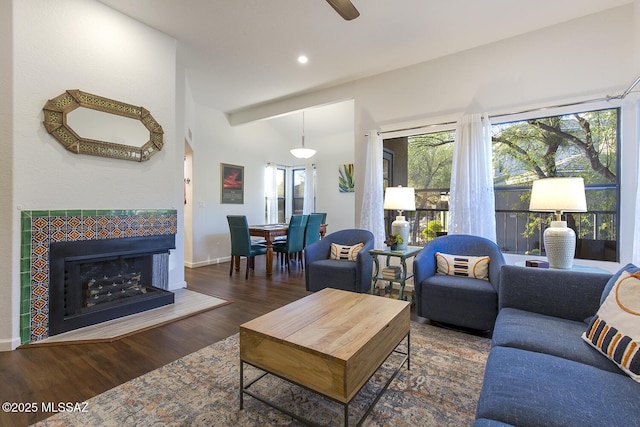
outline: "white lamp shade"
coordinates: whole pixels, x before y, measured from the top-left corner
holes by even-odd
[[[316,150],[308,148],[295,148],[290,150],[290,152],[293,156],[297,158],[306,159],[312,157],[316,154]]]
[[[413,187],[403,187],[399,186],[397,187],[388,187],[385,191],[384,204],[383,208],[386,210],[398,210],[402,211],[407,210],[416,210],[415,201],[415,191]]]
[[[537,180],[533,182],[529,210],[534,211],[554,212],[558,213],[567,212],[587,212],[585,191],[583,178],[564,177],[558,178],[549,178]]]

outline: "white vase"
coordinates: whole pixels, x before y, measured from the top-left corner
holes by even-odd
[[[572,229],[567,227],[566,221],[552,221],[550,226],[544,232],[544,245],[550,268],[565,269],[572,269],[573,261],[575,255],[576,237],[575,233]]]
[[[404,216],[396,216],[395,222],[394,220],[391,225],[392,234],[400,235],[402,238],[402,243],[397,243],[395,250],[399,251],[403,251],[407,249],[409,238],[409,230],[410,226],[408,221],[406,221]]]

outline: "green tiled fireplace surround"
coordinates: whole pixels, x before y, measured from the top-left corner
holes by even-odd
[[[159,235],[175,234],[177,230],[177,211],[173,209],[169,210],[146,210],[40,210],[22,211],[21,222],[21,244],[20,277],[21,282],[20,331],[22,345],[49,337],[49,243],[56,242],[120,238]]]

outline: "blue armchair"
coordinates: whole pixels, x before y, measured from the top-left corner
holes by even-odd
[[[345,229],[327,235],[322,239],[306,247],[304,252],[306,269],[305,278],[307,291],[315,292],[328,287],[360,293],[369,292],[372,278],[373,259],[369,253],[374,247],[374,236],[370,231],[362,229]],[[347,246],[352,246],[364,242],[364,247],[359,251],[355,261],[336,260],[330,259],[331,243]]]
[[[505,263],[504,257],[497,245],[491,241],[482,237],[467,235],[447,235],[432,240],[414,259],[413,268],[417,315],[434,321],[461,327],[484,331],[492,330],[498,313],[498,296],[500,269]],[[436,252],[455,255],[478,256],[490,256],[488,280],[437,274]]]

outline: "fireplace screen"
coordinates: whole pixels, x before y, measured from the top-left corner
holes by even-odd
[[[144,297],[148,292],[154,292],[154,288],[149,286],[149,256],[137,256],[135,257],[120,257],[116,259],[111,259],[79,263],[75,262],[68,263],[67,270],[67,278],[65,285],[65,291],[67,295],[74,295],[73,290],[69,289],[77,283],[81,283],[80,311],[100,309],[119,304],[130,298]],[[68,311],[74,304],[67,303],[67,315],[72,314]],[[75,281],[75,274],[79,274],[79,280]]]

